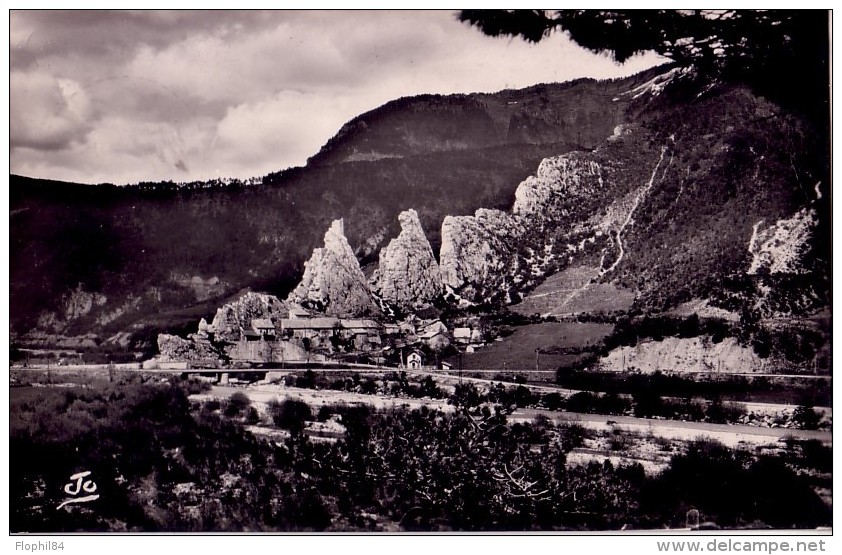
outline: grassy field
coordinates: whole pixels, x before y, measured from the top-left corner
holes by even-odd
[[[580,358],[580,354],[565,354],[562,349],[588,347],[597,344],[612,330],[612,326],[608,324],[569,322],[547,322],[518,327],[513,334],[478,350],[474,353],[462,355],[462,368],[467,369],[489,369],[514,370],[523,369],[554,370],[560,366],[571,364]],[[458,367],[459,360],[456,356],[451,362]]]
[[[612,284],[588,283],[598,272],[595,267],[583,266],[575,266],[551,276],[533,291],[520,303],[511,307],[513,311],[526,315],[536,314],[562,316],[581,313],[624,311],[630,307],[635,297],[632,291],[620,288]]]

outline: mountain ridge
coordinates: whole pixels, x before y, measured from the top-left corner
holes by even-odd
[[[196,309],[209,317],[214,301],[217,307],[245,287],[284,296],[297,282],[305,261],[332,219],[344,219],[350,247],[363,264],[375,261],[378,251],[398,232],[397,213],[413,207],[435,253],[442,249],[441,224],[448,217],[468,217],[480,208],[509,210],[518,203],[518,186],[549,159],[578,149],[576,156],[603,164],[606,171],[621,172],[617,160],[599,158],[603,151],[622,152],[628,142],[628,168],[635,172],[646,158],[646,141],[660,144],[648,150],[662,154],[668,128],[690,137],[696,132],[718,152],[751,152],[750,132],[730,133],[728,142],[716,142],[717,126],[729,112],[732,121],[741,123],[752,109],[760,121],[784,112],[741,89],[708,87],[700,95],[694,85],[676,81],[668,95],[660,94],[676,72],[663,66],[624,80],[568,83],[556,87],[566,95],[580,86],[602,86],[606,117],[587,129],[585,135],[604,133],[596,146],[583,150],[577,142],[487,144],[470,131],[458,141],[443,140],[455,129],[436,114],[409,136],[401,125],[420,116],[395,114],[393,108],[370,112],[352,120],[305,166],[267,175],[259,186],[235,182],[210,187],[144,183],[128,190],[106,185],[87,189],[80,200],[58,184],[42,183],[27,195],[17,178],[12,190],[12,252],[13,329],[21,335],[32,329],[58,334],[97,334],[101,341],[118,336],[125,348],[140,348],[153,331],[179,330],[194,321]],[[589,247],[583,261],[609,256],[611,249],[631,248],[638,252],[647,236],[634,230],[652,222],[651,205],[635,211],[631,235],[612,236],[612,226],[604,223],[602,236],[587,235],[599,210],[605,208],[606,223],[625,211],[622,195],[634,194],[631,181],[604,198],[585,192],[547,206],[552,217],[528,232],[549,234],[551,241],[543,245],[524,240],[522,252],[510,253],[518,271],[531,267],[537,274],[511,275],[518,298],[555,269],[546,265],[554,249],[570,249],[568,239]],[[483,97],[493,98],[505,112],[514,94],[547,109],[531,118],[521,118],[534,141],[570,138],[570,126],[556,126],[549,135],[544,124],[564,109],[547,98],[548,85],[516,91],[435,99],[448,109],[468,97],[467,111],[475,115]],[[678,155],[682,168],[706,175],[716,166],[727,186],[743,187],[733,173],[758,167],[728,158],[714,165],[696,148],[671,150],[668,167]],[[638,274],[673,264],[670,258],[647,266],[634,256],[626,260],[611,279],[642,291]],[[808,142],[796,119],[786,115],[781,121],[792,127],[786,138],[801,141],[789,155],[803,158]],[[558,228],[571,214],[591,214],[571,229]],[[711,113],[707,124],[685,110],[688,104]],[[776,147],[764,127],[756,132],[771,153]],[[657,207],[665,201],[659,188],[646,198]],[[705,101],[724,92],[733,96],[705,108]],[[792,214],[766,210],[770,223]],[[819,155],[804,175],[821,173]],[[783,164],[777,160],[768,177],[774,183]],[[421,107],[429,98],[397,100]],[[355,127],[373,117],[367,135]],[[795,206],[790,192],[780,205]],[[49,239],[58,237],[60,249],[51,249]],[[682,193],[686,182],[670,179]],[[658,296],[668,286],[648,288]],[[687,299],[681,296],[664,302],[663,306]],[[68,312],[68,302],[84,309]],[[481,119],[487,123],[495,118],[487,113]],[[398,140],[383,140],[393,131]],[[482,292],[476,300],[491,299]],[[451,150],[431,151],[444,145]]]

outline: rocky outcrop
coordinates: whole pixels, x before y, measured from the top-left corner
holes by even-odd
[[[734,338],[728,338],[716,343],[706,336],[691,338],[683,338],[669,337],[659,341],[642,342],[633,347],[625,346],[613,350],[599,362],[600,369],[608,371],[624,371],[635,369],[645,373],[651,373],[659,370],[665,372],[721,372],[728,373],[761,371],[764,367],[763,362],[751,348],[740,346]]]
[[[442,282],[448,290],[469,302],[490,297],[487,293],[505,291],[517,267],[517,254],[524,232],[523,226],[517,218],[498,210],[478,209],[474,216],[447,216],[442,223],[442,243],[440,258]]]
[[[248,292],[238,299],[219,308],[209,326],[203,319],[199,326],[199,333],[213,333],[216,341],[237,341],[241,338],[243,330],[251,329],[252,321],[257,318],[275,320],[288,317],[289,312],[287,304],[272,295],[252,292]]]
[[[94,309],[104,306],[108,299],[104,294],[84,290],[82,284],[78,284],[76,288],[71,291],[62,298],[61,306],[58,312],[46,311],[39,315],[38,325],[41,329],[59,333],[65,331],[69,325],[89,315]]]
[[[198,275],[189,276],[191,275],[173,271],[170,275],[170,281],[174,284],[189,290],[194,294],[196,301],[203,301],[223,294],[230,285],[221,281],[216,275],[205,279]]]
[[[220,358],[220,353],[209,341],[194,334],[185,339],[177,336],[166,334],[159,334],[157,339],[159,353],[158,360],[164,362],[215,362]]]
[[[379,266],[371,280],[374,291],[385,301],[403,309],[423,308],[442,293],[441,273],[428,240],[421,225],[417,212],[412,208],[401,213],[398,218],[401,225],[401,233],[380,251]]]
[[[513,293],[512,287],[542,273],[557,228],[565,223],[570,212],[578,207],[580,199],[590,196],[604,187],[602,167],[588,153],[569,153],[564,155],[544,159],[535,174],[520,183],[515,194],[515,201],[511,214],[495,210],[479,209],[474,216],[446,217],[442,227],[441,268],[443,282],[447,290],[461,297],[462,301],[473,302],[477,299],[511,301]]]
[[[591,193],[604,185],[600,165],[579,153],[572,153],[544,159],[535,174],[522,181],[516,190],[513,216],[521,218],[539,217],[544,220],[554,220],[564,215],[564,200]]]
[[[804,208],[790,218],[778,220],[774,225],[762,230],[763,220],[757,222],[754,226],[748,249],[752,259],[747,273],[751,275],[765,271],[771,274],[796,274],[805,272],[802,263],[803,255],[809,245],[813,230],[817,223],[817,215],[815,210]]]
[[[101,306],[106,303],[107,297],[103,294],[84,291],[81,284],[64,299],[64,319],[69,322],[73,321],[86,315],[96,306]]]
[[[305,264],[305,268],[301,283],[289,294],[287,301],[318,310],[330,316],[358,316],[374,313],[376,309],[367,281],[360,267],[359,263],[344,234],[342,219],[334,221],[324,237],[324,247],[315,249],[311,257]]]

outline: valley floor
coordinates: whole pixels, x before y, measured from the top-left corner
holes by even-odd
[[[553,411],[543,409],[519,408],[509,416],[511,421],[530,421],[541,415],[557,423],[577,423],[594,430],[614,429],[619,426],[629,431],[650,434],[664,438],[687,441],[700,437],[714,439],[726,445],[735,446],[742,444],[764,445],[788,438],[818,440],[827,445],[832,445],[832,432],[729,424],[720,424],[597,414]],[[444,399],[412,399],[328,390],[315,390],[279,385],[253,385],[248,387],[236,386],[215,386],[207,393],[193,396],[198,399],[214,397],[224,399],[236,392],[245,393],[254,403],[265,404],[272,400],[299,399],[314,407],[339,403],[356,404],[367,404],[377,408],[404,407],[414,409],[422,406],[447,412],[454,410]],[[466,380],[491,382],[487,380],[464,378]],[[559,391],[555,388],[543,387],[544,390]],[[794,407],[780,406],[781,409]]]

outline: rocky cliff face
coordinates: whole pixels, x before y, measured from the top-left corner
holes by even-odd
[[[660,341],[642,342],[633,347],[622,347],[612,351],[600,361],[599,365],[603,370],[614,371],[622,371],[634,368],[645,373],[650,373],[660,370],[666,372],[758,372],[764,369],[764,363],[751,348],[739,345],[734,338],[727,338],[715,344],[708,336],[692,338],[680,338],[670,337]]]
[[[404,310],[426,306],[442,293],[442,283],[440,269],[420,222],[417,212],[412,208],[401,213],[398,218],[401,226],[401,233],[380,251],[378,268],[372,277],[373,288],[383,300]]]
[[[252,319],[265,318],[275,321],[279,319],[288,317],[288,306],[276,297],[268,294],[249,292],[238,299],[219,308],[210,325],[207,325],[203,318],[199,325],[199,333],[214,333],[217,341],[236,341],[240,339],[242,330],[251,328]]]
[[[445,287],[466,302],[488,302],[526,295],[545,278],[574,264],[596,268],[588,282],[611,282],[635,292],[637,306],[658,312],[695,298],[712,298],[716,306],[733,310],[736,305],[752,303],[750,285],[756,275],[772,293],[760,292],[768,314],[801,314],[823,303],[825,255],[817,230],[823,223],[824,204],[818,186],[815,201],[805,197],[805,184],[821,176],[808,148],[794,149],[795,166],[788,163],[785,144],[809,145],[809,136],[798,122],[744,88],[721,87],[698,101],[691,118],[680,104],[666,97],[651,101],[640,120],[625,124],[594,151],[573,152],[545,159],[534,175],[519,183],[511,213],[478,210],[477,215],[445,218],[442,228],[441,268]],[[719,303],[715,294],[725,288],[726,276],[736,283],[735,302]],[[810,291],[777,301],[775,290]],[[801,168],[813,168],[806,178]]]
[[[515,201],[512,212],[515,216],[520,218],[539,217],[545,220],[552,220],[565,215],[563,211],[565,199],[588,194],[603,184],[602,172],[599,164],[582,153],[572,153],[565,155],[544,159],[541,163],[534,176],[530,176],[519,185],[515,194]]]
[[[324,247],[315,249],[311,257],[305,264],[305,269],[301,283],[289,294],[288,301],[318,310],[330,316],[357,316],[375,313],[376,309],[367,281],[344,233],[343,220],[334,220],[324,238]]]
[[[593,153],[576,152],[544,159],[535,174],[520,183],[516,190],[512,213],[481,209],[473,216],[448,217],[443,221],[441,259],[443,281],[448,290],[460,296],[464,301],[472,302],[476,299],[512,301],[516,289],[530,283],[533,278],[543,276],[559,259],[567,260],[569,254],[584,251],[586,242],[594,243],[596,239],[619,225],[616,215],[609,214],[601,218],[607,222],[585,224],[587,219],[594,219],[595,213],[590,208],[599,206],[599,195],[604,193],[606,177],[603,168]]]
[[[817,221],[817,215],[815,209],[804,208],[791,217],[779,220],[775,224],[763,229],[763,220],[755,224],[748,248],[752,258],[747,274],[760,274],[763,269],[770,274],[794,274],[803,273],[802,256],[809,246],[809,241]]]
[[[58,312],[43,312],[39,317],[39,325],[42,329],[54,332],[61,332],[76,321],[89,315],[93,309],[104,306],[108,297],[99,293],[85,291],[80,283],[76,288],[63,297],[61,306]]]
[[[216,362],[220,356],[220,352],[206,338],[196,334],[192,334],[186,339],[177,336],[166,334],[159,334],[157,339],[159,354],[158,360],[165,362],[193,362],[200,361],[204,363],[211,362]]]
[[[220,307],[209,325],[203,317],[199,322],[197,332],[189,335],[186,339],[168,334],[159,334],[157,339],[159,355],[158,360],[165,362],[201,362],[205,364],[223,358],[237,359],[241,353],[238,349],[248,348],[239,345],[243,331],[251,329],[253,319],[268,319],[274,322],[289,316],[289,309],[286,303],[272,295],[252,292],[248,292],[239,298]],[[263,345],[260,349],[269,349],[270,356],[272,349]],[[277,347],[278,354],[282,352],[283,347]],[[264,360],[273,361],[272,355]]]
[[[440,255],[442,281],[449,292],[457,295],[467,302],[475,302],[501,292],[505,293],[518,267],[518,247],[525,231],[519,220],[500,210],[478,209],[474,216],[447,216],[442,223],[442,245]]]

